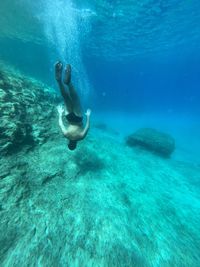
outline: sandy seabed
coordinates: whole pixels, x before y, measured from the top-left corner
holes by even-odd
[[[93,266],[119,267],[126,266],[161,266],[198,267],[200,260],[199,252],[200,242],[200,168],[196,165],[168,159],[163,159],[150,153],[137,149],[127,148],[123,142],[117,142],[115,134],[97,129],[92,129],[86,140],[79,144],[78,148],[74,153],[67,151],[67,144],[58,130],[58,137],[38,146],[34,149],[25,149],[15,154],[1,158],[0,185],[0,258],[1,266],[56,266],[84,266],[88,267]]]

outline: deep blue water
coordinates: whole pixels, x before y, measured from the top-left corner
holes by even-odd
[[[136,59],[129,62],[107,62],[101,59],[94,59],[83,56],[85,66],[94,95],[90,104],[94,108],[100,110],[115,110],[139,112],[152,112],[175,113],[191,114],[198,117],[200,110],[200,56],[193,51],[180,57],[175,54],[168,56],[162,55],[161,57],[153,56],[146,58]],[[1,40],[1,58],[9,63],[14,65],[25,73],[41,80],[57,89],[54,79],[54,62],[58,59],[55,51],[51,59],[49,56],[48,51],[45,46],[12,40],[6,40]]]
[[[165,59],[159,59],[158,63],[156,58],[152,58],[146,62],[143,59],[139,62],[108,64],[99,61],[96,67],[94,62],[88,62],[88,69],[91,69],[91,73],[89,73],[93,82],[94,86],[98,93],[97,98],[98,108],[102,107],[107,109],[111,108],[127,110],[131,110],[134,112],[158,112],[160,111],[166,113],[168,112],[192,114],[199,114],[200,109],[199,100],[199,87],[200,81],[199,60],[194,58],[187,58],[175,61],[175,58]]]

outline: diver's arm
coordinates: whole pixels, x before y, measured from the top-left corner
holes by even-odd
[[[63,115],[59,115],[59,125],[62,131],[65,136],[67,135],[67,130],[63,123],[62,116]]]
[[[91,111],[89,108],[85,114],[87,118],[86,120],[86,124],[84,129],[81,134],[81,137],[82,139],[85,138],[85,137],[87,134],[90,127],[90,119]]]
[[[59,115],[59,125],[62,131],[65,136],[67,135],[67,130],[63,123],[62,116],[62,115],[64,111],[63,107],[62,106],[58,106],[57,108]]]

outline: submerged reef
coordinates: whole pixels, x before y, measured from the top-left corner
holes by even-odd
[[[77,149],[72,152],[67,149],[67,143],[59,129],[55,107],[57,96],[47,87],[36,81],[12,72],[6,73],[4,70],[1,74],[1,93],[3,109],[1,115],[5,123],[1,127],[1,144],[10,144],[2,149],[7,152],[0,159],[0,266],[5,267],[49,266],[62,267],[128,267],[132,266],[137,267],[199,267],[200,229],[199,225],[200,217],[199,209],[200,205],[200,167],[189,164],[164,159],[142,150],[133,149],[117,141],[116,135],[93,127],[85,140],[79,143]],[[27,131],[25,125],[29,124],[31,129]],[[20,149],[15,149],[15,142]],[[19,134],[14,134],[18,131],[23,131]],[[8,153],[10,148],[13,153]]]
[[[52,103],[57,103],[58,98],[52,90],[40,82],[28,77],[23,76],[16,71],[1,64],[0,67],[0,112],[1,116],[0,125],[0,153],[9,153],[22,148],[25,144],[32,146],[37,143],[41,143],[48,139],[50,128],[52,128],[52,121],[55,117],[55,109]]]
[[[174,138],[170,136],[171,135],[156,130],[151,128],[141,128],[134,133],[127,137],[126,142],[128,146],[133,147],[137,146],[155,153],[164,157],[168,157],[172,154],[175,149],[175,142]]]

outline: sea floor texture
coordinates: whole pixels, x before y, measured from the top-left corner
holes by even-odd
[[[67,148],[67,144],[58,127],[56,110],[52,108],[51,115],[55,113],[54,125],[49,134],[50,138],[47,137],[48,128],[42,142],[34,141],[30,145],[26,142],[16,151],[1,156],[0,161],[0,266],[5,267],[51,267],[154,267],[199,267],[200,259],[200,168],[198,164],[187,163],[173,159],[165,159],[142,150],[127,147],[123,141],[119,141],[116,132],[91,126],[91,130],[86,139],[79,144],[77,150],[70,152]]]

